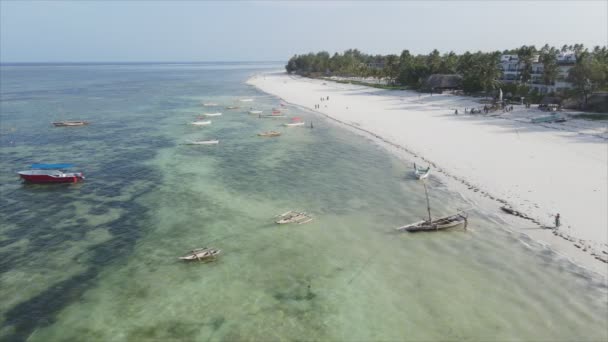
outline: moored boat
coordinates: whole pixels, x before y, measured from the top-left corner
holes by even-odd
[[[289,127],[293,127],[302,126],[306,123],[302,122],[294,122],[290,123],[285,123],[284,126]]]
[[[187,255],[178,258],[181,260],[188,261],[203,261],[214,260],[221,252],[221,250],[212,248],[201,248],[190,251]]]
[[[414,174],[418,179],[422,179],[427,178],[430,172],[430,167],[429,165],[426,169],[422,168],[419,168],[414,162]]]
[[[562,115],[558,115],[557,113],[551,113],[550,115],[546,116],[539,117],[533,118],[531,119],[531,123],[546,123],[563,122],[567,121],[566,117]]]
[[[464,225],[466,229],[467,217],[466,213],[459,213],[431,220],[424,220],[411,224],[397,228],[396,229],[400,231],[407,231],[411,232],[420,231],[432,231],[446,229]]]
[[[299,212],[290,210],[290,211],[284,213],[274,217],[279,219],[275,222],[278,224],[285,224],[292,223],[303,224],[311,222],[314,219],[304,212]]]
[[[220,112],[216,112],[214,113],[204,113],[203,115],[206,117],[220,116],[223,114]]]
[[[192,125],[199,126],[210,125],[211,123],[211,121],[196,121],[189,123]]]
[[[410,224],[396,228],[396,230],[401,231],[415,232],[420,231],[434,231],[457,227],[463,225],[465,230],[466,230],[468,223],[468,217],[465,212],[461,210],[455,214],[450,215],[439,218],[433,219],[431,215],[431,209],[426,184],[423,180],[427,205],[428,219],[423,220]]]
[[[89,122],[85,121],[60,121],[58,122],[52,122],[52,124],[56,127],[67,127],[84,126],[89,124]]]
[[[219,140],[197,140],[193,141],[189,141],[186,145],[212,145],[219,144]]]
[[[251,110],[247,112],[250,114],[257,115],[264,113],[263,112],[262,110]]]
[[[246,99],[241,99],[238,101],[243,102],[251,102],[255,101],[251,98],[244,98]]]
[[[203,106],[207,107],[218,106],[218,104],[216,103],[203,103]]]
[[[276,131],[268,131],[266,132],[259,133],[256,135],[260,136],[265,137],[276,137],[281,135],[281,133]]]
[[[31,170],[20,171],[16,173],[26,182],[33,183],[76,183],[85,179],[85,178],[82,172],[69,172],[63,171],[74,166],[71,164],[31,164]]]
[[[239,109],[241,107],[235,106],[229,106],[225,107],[226,109],[231,110],[235,109]]]

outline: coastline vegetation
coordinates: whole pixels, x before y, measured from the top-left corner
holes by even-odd
[[[538,50],[535,46],[524,46],[514,49],[490,52],[468,52],[457,54],[451,51],[442,54],[436,49],[426,55],[422,54],[415,55],[404,49],[400,55],[368,55],[356,49],[350,49],[341,54],[336,52],[333,56],[324,51],[293,56],[285,66],[287,72],[309,77],[320,78],[334,76],[349,78],[370,78],[384,81],[380,82],[348,81],[386,89],[406,89],[423,90],[427,78],[434,74],[456,74],[462,77],[461,89],[467,94],[487,94],[500,88],[506,93],[535,98],[543,97],[530,85],[533,74],[533,65],[538,55],[538,62],[543,63],[541,83],[545,85],[551,85],[560,80],[570,82],[573,87],[560,94],[564,97],[580,97],[586,105],[588,96],[597,90],[608,90],[608,48],[597,46],[592,49],[585,48],[583,44],[565,45],[558,49],[547,44]],[[515,82],[504,83],[500,81],[502,74],[500,55],[517,55],[519,60],[519,79]],[[560,52],[574,54],[576,60],[564,80],[559,74],[560,66],[557,57]]]

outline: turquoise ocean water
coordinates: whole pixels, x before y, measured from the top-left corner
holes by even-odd
[[[199,64],[29,65],[1,67],[0,125],[0,341],[163,341],[316,340],[346,341],[443,340],[542,341],[606,341],[608,337],[608,299],[605,281],[473,210],[468,230],[421,234],[396,233],[392,228],[418,220],[425,215],[424,188],[410,176],[411,168],[368,141],[301,109],[288,107],[288,115],[314,122],[314,129],[281,127],[282,119],[259,119],[246,113],[252,107],[269,113],[280,101],[243,83],[250,76],[282,65],[251,63],[207,63]],[[22,184],[14,173],[33,163],[73,163],[88,177],[84,183],[46,186]],[[438,216],[470,205],[431,176],[429,184],[433,210]],[[190,249],[207,246],[219,248],[224,252],[216,262],[185,264],[176,259]],[[315,221],[305,225],[276,226],[271,218],[292,208],[311,212]],[[203,112],[222,112],[207,128],[187,125]],[[91,121],[89,127],[55,128],[49,122],[70,119]],[[218,146],[188,146],[182,144],[193,139],[220,139]],[[284,134],[277,138],[260,138],[256,133],[277,129]],[[218,107],[202,107],[203,102],[216,102]]]

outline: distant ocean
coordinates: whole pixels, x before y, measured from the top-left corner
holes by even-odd
[[[310,112],[287,105],[286,115],[314,123],[314,129],[282,127],[286,119],[261,119],[247,112],[255,108],[269,114],[281,101],[243,83],[253,74],[284,68],[281,63],[218,63],[3,64],[0,72],[0,340],[155,341],[319,340],[338,341],[468,340],[607,341],[608,293],[605,282],[547,249],[503,227],[492,217],[473,210],[468,229],[417,235],[397,232],[393,228],[419,220],[427,214],[423,187],[411,174],[411,166],[367,141]],[[34,163],[72,163],[87,176],[83,183],[49,186],[22,184],[15,173]],[[433,211],[437,216],[471,205],[431,176],[428,182]],[[215,247],[223,251],[217,262],[182,264],[176,257],[199,247]],[[305,225],[275,225],[272,217],[291,209],[308,211],[315,220]],[[187,124],[206,112],[221,112],[208,127],[197,127]],[[88,120],[91,124],[85,127],[54,127],[49,123],[60,120]],[[184,144],[195,139],[219,139],[215,146],[190,146]],[[257,133],[270,130],[282,131],[280,138],[262,138]]]

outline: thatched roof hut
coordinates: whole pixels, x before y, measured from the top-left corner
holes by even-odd
[[[454,74],[433,74],[428,77],[424,83],[423,87],[424,89],[445,90],[456,89],[460,89],[462,85],[462,76]]]

